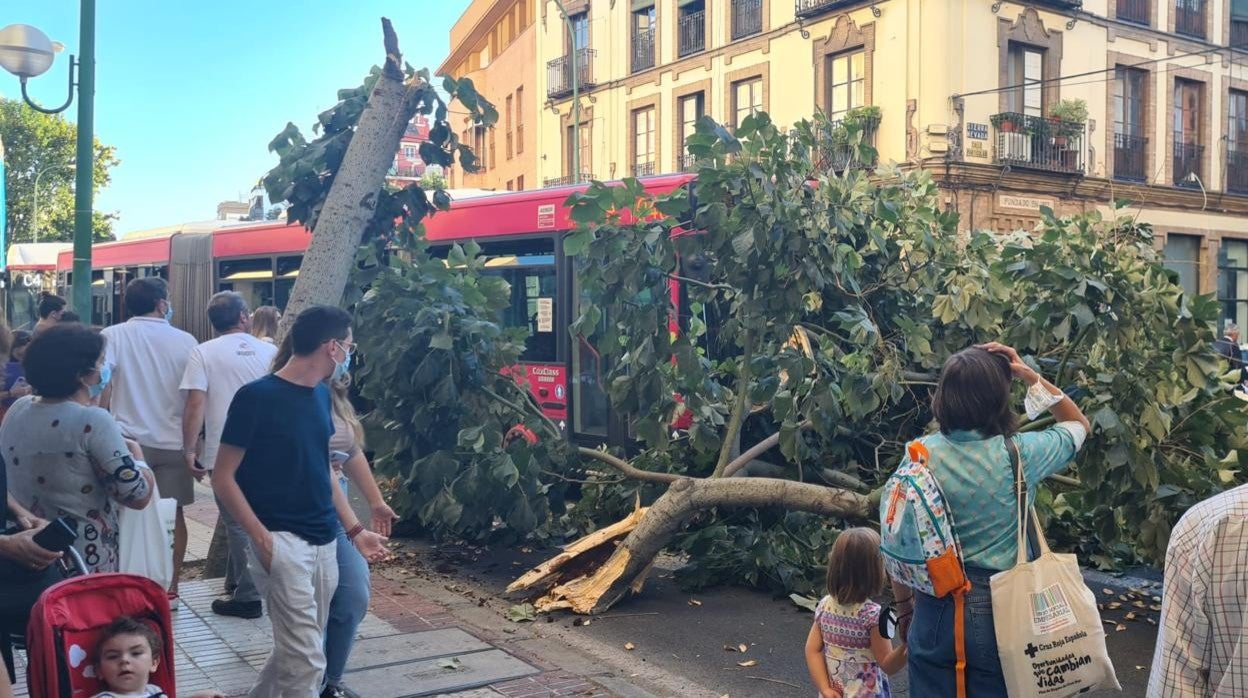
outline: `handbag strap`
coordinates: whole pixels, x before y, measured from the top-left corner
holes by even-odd
[[[1027,497],[1028,493],[1022,465],[1021,455],[1016,440],[1012,436],[1004,439],[1015,477],[1016,508],[1016,530],[1017,552],[1016,563],[1020,564],[1027,561],[1027,538],[1031,539],[1041,555],[1047,554],[1050,550],[1042,530],[1039,519],[1034,507],[1029,507]]]

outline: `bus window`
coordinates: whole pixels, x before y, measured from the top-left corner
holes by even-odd
[[[302,259],[299,255],[281,257],[277,259],[276,277],[274,281],[274,305],[280,310],[284,311],[298,275]]]
[[[234,291],[240,293],[252,309],[263,305],[273,305],[274,293],[274,285],[273,262],[271,258],[257,258],[225,261],[218,263],[218,291]]]
[[[608,437],[609,402],[605,390],[606,360],[594,345],[595,337],[573,337],[572,366],[570,379],[573,398],[573,433],[599,436],[604,438]],[[573,273],[573,298],[582,299],[583,295],[578,278]],[[605,313],[595,329],[595,336],[606,330]],[[580,313],[579,307],[574,311],[574,316]]]

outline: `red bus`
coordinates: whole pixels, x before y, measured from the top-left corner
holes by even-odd
[[[622,443],[629,439],[626,422],[612,414],[602,381],[607,369],[598,351],[586,340],[571,337],[567,329],[577,315],[581,291],[562,247],[563,236],[575,228],[564,202],[571,193],[584,190],[588,184],[521,192],[510,192],[455,199],[449,209],[425,220],[426,235],[434,255],[445,255],[452,244],[474,240],[481,246],[487,272],[505,278],[511,286],[511,304],[501,319],[504,326],[528,328],[529,336],[517,373],[526,380],[545,413],[574,436],[588,441]],[[212,335],[205,311],[210,294],[227,289],[241,292],[253,308],[269,304],[284,308],[311,235],[302,227],[276,222],[244,224],[219,222],[167,229],[93,247],[92,321],[103,326],[126,320],[122,294],[129,279],[155,275],[167,279],[175,311],[174,324],[204,340]],[[642,179],[645,192],[658,196],[689,185],[694,175],[680,174]],[[66,290],[71,282],[72,253],[62,253],[57,264],[59,284]]]

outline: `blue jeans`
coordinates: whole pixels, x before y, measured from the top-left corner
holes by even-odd
[[[326,660],[325,683],[331,685],[341,682],[359,625],[367,613],[370,600],[370,574],[367,562],[348,538],[345,531],[340,526],[337,537],[337,553],[339,580],[330,605],[328,621],[325,634],[325,650]],[[347,489],[347,479],[340,475],[339,483],[345,493]]]
[[[954,601],[951,596],[939,599],[917,592],[914,618],[908,633],[909,654],[908,658],[909,690],[912,696],[956,696],[956,659],[954,637]],[[965,641],[967,694],[969,698],[995,698],[1007,695],[995,636],[989,578],[995,571],[969,567],[965,570],[972,583],[972,589],[965,598]]]

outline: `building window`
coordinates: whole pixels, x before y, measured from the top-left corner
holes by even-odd
[[[1145,25],[1149,25],[1150,21],[1150,12],[1151,6],[1154,0],[1116,0],[1116,18],[1120,20]]]
[[[1178,274],[1179,284],[1187,295],[1195,297],[1199,292],[1201,236],[1185,235],[1172,233],[1167,235],[1163,251],[1164,259],[1164,267]]]
[[[651,68],[655,66],[656,42],[655,22],[656,18],[654,0],[634,0],[631,23],[631,68],[633,73]]]
[[[489,150],[489,155],[488,159],[491,165],[493,165],[497,162],[496,157],[496,131],[492,128],[488,128],[489,144],[488,143]]]
[[[580,12],[569,17],[569,22],[571,26],[565,36],[565,47],[568,54],[589,47],[589,23],[588,12]]]
[[[516,179],[516,191],[523,191],[525,187],[524,186],[524,175],[519,175]]]
[[[1241,327],[1248,326],[1248,241],[1240,240],[1230,240],[1223,238],[1219,257],[1219,271],[1218,300],[1222,303],[1224,321],[1233,321]]]
[[[1248,92],[1232,90],[1228,95],[1227,154],[1227,189],[1235,193],[1248,194]]]
[[[1115,74],[1113,102],[1114,106],[1114,174],[1116,178],[1134,181],[1144,181],[1147,175],[1145,171],[1148,139],[1145,135],[1144,107],[1148,73],[1142,70],[1118,66]]]
[[[592,174],[591,151],[590,147],[591,139],[591,122],[581,123],[580,129],[574,129],[570,124],[566,129],[565,146],[564,150],[566,159],[565,164],[565,170],[570,178],[575,172],[572,160],[572,155],[575,142],[574,132],[579,130],[580,143],[579,152],[579,167],[582,178]]]
[[[850,109],[865,106],[865,52],[861,50],[826,57],[827,92],[826,99],[829,116],[832,120],[840,120]]]
[[[1174,184],[1181,186],[1195,186],[1199,183],[1193,177],[1201,177],[1204,148],[1201,137],[1201,125],[1203,121],[1201,110],[1203,84],[1198,82],[1176,79],[1174,88],[1173,111],[1173,164]]]
[[[523,86],[516,88],[515,95],[516,146],[516,155],[522,155],[524,151],[524,135],[523,112]]]
[[[679,169],[684,170],[690,167],[694,159],[687,151],[685,140],[696,132],[696,123],[705,113],[705,96],[703,92],[696,93],[682,97],[678,101],[679,141],[677,154]]]
[[[677,35],[677,51],[679,58],[705,50],[706,46],[706,21],[705,0],[678,0]]]
[[[655,107],[649,107],[633,111],[632,116],[633,150],[633,176],[642,176],[654,174],[655,146]]]
[[[507,191],[511,191],[515,190],[513,188],[514,184],[513,180],[507,180],[506,183],[506,189]]]
[[[403,148],[403,154],[405,159],[410,160],[415,159],[416,155],[416,147],[414,146],[405,145]]]
[[[1007,68],[1008,91],[1007,96],[1007,111],[1037,117],[1044,116],[1044,92],[1043,87],[1045,50],[1017,43],[1010,43]]]
[[[1248,0],[1231,0],[1229,45],[1233,47],[1248,49]]]
[[[505,142],[506,156],[509,161],[513,156],[513,113],[514,103],[512,95],[507,95],[505,99]]]
[[[734,126],[739,125],[746,116],[763,110],[763,81],[761,76],[733,83],[732,87]]]
[[[487,159],[487,142],[486,137],[487,127],[481,125],[473,127],[472,137],[473,151],[477,158],[477,164],[480,170],[486,170],[493,160]]]
[[[1206,0],[1175,0],[1174,9],[1174,29],[1176,33],[1199,38],[1206,37],[1205,16]]]
[[[762,31],[762,0],[730,0],[732,16],[731,39],[736,40]]]

